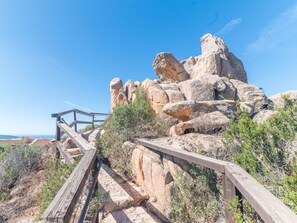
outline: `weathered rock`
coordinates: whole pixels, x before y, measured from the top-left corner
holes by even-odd
[[[277,111],[269,110],[261,110],[254,116],[253,120],[258,123],[263,123],[265,122],[272,117],[277,114]]]
[[[220,75],[221,67],[220,56],[219,54],[211,53],[209,54],[207,54],[199,56],[195,66],[193,68],[191,74],[191,78],[195,78],[205,73],[207,73],[215,75]]]
[[[178,85],[174,83],[169,83],[171,84],[160,84],[160,85],[164,91],[165,91],[168,96],[169,102],[173,103],[176,102],[182,101],[186,99],[185,98],[183,94],[178,87]]]
[[[170,103],[166,104],[163,109],[163,111],[164,113],[169,115],[180,120],[185,121],[189,120],[193,115],[194,113],[195,103],[196,105],[195,101],[180,101],[182,102]]]
[[[115,78],[111,81],[110,85],[111,103],[111,110],[113,110],[116,106],[129,103],[126,95],[123,90],[123,84],[120,78]]]
[[[207,61],[212,64],[205,65],[205,67],[217,68],[208,73],[214,74],[218,74],[220,76],[240,80],[247,83],[247,75],[243,65],[241,61],[229,51],[228,47],[225,44],[223,40],[210,34],[205,34],[201,39],[202,57],[207,57],[210,55],[217,55],[212,57],[218,57],[221,59],[211,60]],[[203,63],[198,66],[203,67]],[[196,75],[199,75],[199,70],[198,70]],[[196,66],[200,63],[198,62]]]
[[[216,91],[216,99],[221,100],[235,100],[236,98],[237,90],[234,86],[230,81],[229,79],[225,77],[221,77],[222,80],[225,84],[225,89],[221,91]]]
[[[124,84],[123,89],[127,97],[128,101],[132,100],[134,93],[135,95],[136,87],[133,81],[131,80],[130,80],[128,81]]]
[[[180,62],[184,67],[184,68],[186,71],[190,76],[192,79],[192,74],[191,76],[194,67],[197,62],[199,57],[198,56],[196,57],[191,56],[191,57],[188,58],[188,59],[180,61]]]
[[[155,112],[157,114],[163,114],[162,110],[163,108],[169,101],[168,97],[166,93],[159,84],[149,79],[147,79],[142,83],[141,87],[143,90],[145,96],[148,100],[152,108]]]
[[[175,103],[170,103],[166,104],[163,110],[164,113],[169,115],[180,120],[185,121],[206,113],[214,112],[215,111],[219,111],[223,113],[225,115],[230,118],[234,118],[234,111],[236,110],[235,101],[229,100],[213,100],[211,101],[201,101],[197,102],[193,101],[183,101]]]
[[[186,99],[188,100],[201,101],[205,101],[214,100],[215,98],[215,94],[213,86],[206,80],[203,79],[198,77],[198,78],[193,79],[185,81],[182,82],[178,84],[178,86],[183,94],[184,94]]]
[[[173,136],[181,135],[185,134],[186,131],[194,131],[200,133],[206,134],[210,134],[221,130],[226,128],[229,124],[229,120],[225,115],[218,111],[213,112],[209,113],[199,116],[198,117],[188,121],[180,123],[174,126],[170,129],[170,135]]]
[[[162,81],[163,80],[168,80],[178,81],[178,82],[186,80],[189,78],[189,74],[186,71],[181,63],[175,59],[171,53],[163,52],[158,54],[157,54],[155,59],[153,63],[153,69],[154,67],[156,73]]]
[[[195,133],[192,133],[188,134],[182,135],[178,137],[168,137],[153,139],[151,141],[161,145],[164,145],[169,147],[172,148],[203,154],[208,154],[210,157],[219,158],[223,155],[223,151],[225,151],[225,148],[223,143],[222,142],[222,136],[216,135],[201,134]],[[187,169],[186,165],[184,169]],[[180,162],[178,165],[181,166]],[[176,163],[175,159],[174,162]]]
[[[210,83],[216,91],[221,92],[225,90],[226,86],[226,85],[222,78],[217,75],[212,75],[207,73],[203,73],[205,74],[200,75],[199,79],[203,79],[206,82]]]
[[[214,53],[217,54],[223,54],[223,55],[227,54],[229,50],[224,42],[221,38],[214,36],[209,33],[207,34],[206,34],[200,38],[201,43],[201,47],[202,55]]]
[[[144,188],[144,180],[143,167],[142,165],[143,161],[143,157],[144,151],[140,148],[142,147],[138,147],[134,149],[132,153],[131,162],[132,168],[132,172],[135,178],[136,183],[143,188]]]
[[[285,104],[285,102],[283,98],[283,97],[287,97],[289,99],[293,99],[297,100],[297,90],[291,90],[293,91],[289,91],[277,94],[269,97],[269,101],[270,99],[273,103],[275,111],[277,109],[284,108]]]
[[[267,98],[262,90],[261,90],[257,87],[243,82],[238,80],[234,80],[232,79],[230,80],[237,90],[237,95],[240,101],[245,102],[247,102],[254,106],[254,112],[258,111],[261,107],[262,105],[267,103],[268,102]]]

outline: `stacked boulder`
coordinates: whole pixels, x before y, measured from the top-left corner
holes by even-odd
[[[179,123],[171,128],[170,133],[172,136],[181,135],[187,132],[194,131],[200,133],[211,133],[227,127],[229,118],[235,118],[235,113],[237,108],[244,109],[251,115],[259,111],[262,106],[267,103],[267,98],[261,89],[247,83],[247,74],[241,61],[231,53],[223,40],[210,34],[206,34],[201,39],[202,55],[191,57],[185,60],[179,61],[170,53],[164,52],[157,54],[153,63],[153,67],[159,79],[155,80],[147,79],[141,83],[129,80],[124,86],[119,78],[112,79],[110,87],[112,110],[116,105],[125,104],[135,97],[135,91],[136,87],[140,87],[155,113],[160,116],[170,116],[179,120]]]

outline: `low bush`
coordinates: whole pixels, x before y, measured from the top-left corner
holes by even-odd
[[[41,191],[37,196],[39,201],[40,207],[39,218],[45,210],[53,199],[66,180],[74,169],[76,165],[76,163],[73,164],[69,166],[64,163],[63,163],[58,159],[49,159],[45,164],[45,181]]]
[[[41,160],[43,149],[30,146],[26,145],[19,145],[14,147],[10,146],[0,146],[0,195],[2,199],[8,198],[8,193],[11,188],[15,186],[15,184],[25,176],[33,172],[38,170],[41,166]]]
[[[285,100],[286,103],[285,108],[278,110],[278,113],[264,123],[260,124],[253,121],[245,112],[241,113],[237,121],[230,121],[230,128],[224,133],[224,142],[229,149],[232,155],[233,161],[237,163],[261,183],[276,196],[281,199],[297,213],[297,180],[296,153],[292,149],[292,141],[295,139],[297,131],[297,116],[296,101],[292,100]],[[247,221],[238,220],[238,222],[254,222],[252,217]],[[250,216],[255,216],[252,211],[249,211]]]
[[[188,174],[187,174],[181,170],[177,171],[176,179],[173,186],[171,193],[171,207],[173,214],[173,221],[177,223],[207,222],[217,222],[223,214],[222,205],[220,200],[221,198],[219,190],[217,187],[217,179],[216,175],[213,171],[209,169],[196,166],[192,166]]]
[[[156,123],[154,114],[149,104],[144,97],[140,89],[137,89],[136,94],[135,100],[131,103],[124,105],[117,106],[114,110],[110,117],[105,121],[104,128],[105,132],[102,137],[99,143],[100,151],[104,157],[110,161],[112,167],[118,170],[120,174],[129,177],[131,176],[131,172],[130,161],[132,152],[130,148],[122,148],[123,143],[130,140],[132,141],[136,138],[144,137],[149,136],[156,135],[155,124]]]

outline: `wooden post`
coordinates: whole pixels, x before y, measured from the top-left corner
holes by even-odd
[[[60,152],[58,148],[57,149],[57,144],[61,139],[61,131],[60,127],[56,124],[56,142],[55,146],[56,152],[56,158],[60,158]],[[56,119],[56,121],[57,123],[61,121],[61,117],[59,115]]]
[[[234,185],[227,176],[223,173],[223,184],[224,196],[225,210],[226,222],[230,223],[234,223],[235,222],[234,217],[232,212],[228,210],[228,204],[236,195],[236,189]]]
[[[93,131],[95,127],[94,124],[94,120],[95,118],[93,113],[92,115],[92,127]]]
[[[74,122],[77,122],[76,121],[76,112],[74,109]],[[75,132],[77,132],[77,124],[75,123],[74,128],[75,126]]]

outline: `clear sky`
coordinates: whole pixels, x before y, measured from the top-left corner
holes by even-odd
[[[130,79],[143,81],[147,77],[156,78],[152,65],[155,55],[162,51],[172,52],[176,58],[180,60],[201,54],[199,38],[206,33],[218,35],[226,42],[230,50],[242,60],[248,73],[249,82],[263,88],[267,95],[294,89],[297,89],[297,2],[290,0],[244,0],[240,1],[230,0],[96,0],[0,0],[0,134],[54,134],[54,120],[50,117],[50,113],[76,108],[101,112],[110,112],[109,81],[118,75],[124,82]]]

